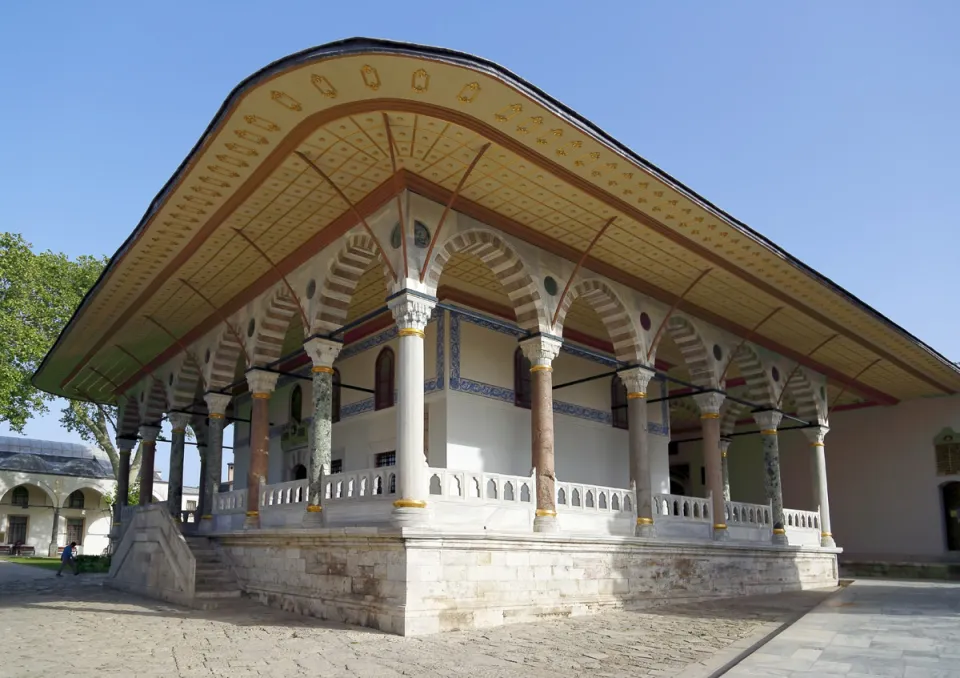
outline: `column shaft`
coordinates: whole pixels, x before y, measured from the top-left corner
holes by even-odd
[[[199,491],[198,502],[195,516],[195,520],[199,522],[203,516],[207,514],[206,493],[207,460],[206,447],[198,447],[198,451],[200,458],[199,485]]]
[[[172,436],[170,452],[170,463],[167,504],[168,510],[175,520],[181,520],[184,462],[186,434],[186,427],[189,421],[189,416],[181,413],[169,415],[172,428]]]
[[[731,501],[729,474],[728,451],[731,441],[727,438],[721,438],[720,442],[722,473],[723,495],[725,501]]]
[[[754,413],[755,420],[761,428],[761,434],[764,457],[764,482],[766,497],[771,504],[773,528],[773,542],[779,544],[787,544],[783,511],[783,501],[779,459],[779,449],[777,428],[782,418],[782,413],[774,411]]]
[[[810,438],[814,453],[814,499],[820,513],[821,547],[835,548],[836,544],[832,531],[828,492],[828,483],[825,454],[824,441],[825,435],[829,430],[825,425],[809,429],[804,429],[805,434]]]
[[[706,489],[711,498],[711,504],[714,539],[723,540],[728,538],[726,519],[722,462],[720,444],[720,409],[726,397],[720,392],[706,392],[693,396],[701,411],[701,419]]]
[[[314,338],[307,341],[303,347],[313,362],[312,375],[313,415],[310,439],[310,445],[308,503],[304,520],[304,526],[315,526],[322,525],[323,495],[323,478],[330,473],[332,452],[332,415],[334,362],[342,347],[342,343],[320,338]]]
[[[121,522],[122,508],[128,505],[131,449],[119,444],[118,477],[117,494],[114,506],[116,510],[114,520],[117,524]]]
[[[268,471],[269,453],[269,393],[258,392],[252,394],[252,400],[250,434],[250,455],[247,478],[247,527],[259,527],[259,496],[261,483],[266,483]]]
[[[208,410],[207,441],[204,457],[206,470],[203,476],[202,492],[203,496],[203,511],[201,521],[201,529],[205,531],[213,530],[212,517],[214,508],[215,496],[219,490],[219,486],[222,473],[222,457],[223,435],[226,422],[225,413],[230,402],[231,396],[225,394],[211,392],[204,395]]]
[[[553,532],[559,529],[556,508],[556,483],[552,383],[552,360],[558,355],[562,345],[560,340],[543,335],[538,335],[520,342],[521,349],[531,364],[531,463],[535,471],[537,505],[535,513],[534,532]]]
[[[646,390],[653,373],[644,368],[632,368],[618,374],[627,389],[630,469],[631,480],[634,485],[636,509],[636,536],[649,537],[654,536],[654,517],[652,503],[652,488],[648,426],[648,409],[646,397]]]
[[[139,502],[141,506],[151,505],[153,498],[154,467],[156,440],[161,428],[155,426],[140,426],[141,442],[141,456]]]

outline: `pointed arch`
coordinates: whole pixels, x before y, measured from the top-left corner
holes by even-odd
[[[782,387],[791,396],[797,409],[797,416],[810,422],[824,425],[828,423],[828,412],[825,386],[815,383],[803,368],[799,368],[787,377],[787,382]]]
[[[216,344],[204,354],[205,367],[208,371],[207,386],[209,390],[222,390],[234,381],[237,362],[244,350],[234,332],[229,327],[224,327]]]
[[[562,303],[559,311],[556,332],[561,335],[563,327],[568,311],[576,299],[581,298],[589,304],[602,320],[612,343],[617,359],[632,364],[643,364],[645,360],[642,340],[624,304],[617,293],[606,282],[596,279],[588,279],[577,282],[568,292]]]
[[[681,316],[674,315],[669,320],[666,327],[666,332],[675,343],[683,357],[693,382],[702,388],[716,388],[718,380],[716,368],[716,362],[706,343],[697,329],[689,320]]]
[[[314,318],[311,333],[327,333],[335,331],[345,324],[351,300],[360,279],[374,262],[380,262],[384,269],[384,275],[387,276],[387,269],[379,249],[373,239],[367,234],[356,234],[348,238],[344,246],[333,259],[319,296],[319,309]]]
[[[730,358],[735,361],[740,372],[740,376],[746,381],[748,389],[747,393],[749,398],[759,404],[773,406],[777,403],[779,393],[775,386],[768,368],[764,363],[756,349],[749,344],[743,343],[737,350],[736,354]]]
[[[169,392],[168,397],[170,405],[170,409],[175,410],[185,409],[192,405],[196,399],[197,388],[202,379],[199,367],[191,356],[185,355],[179,367],[172,374],[172,379],[169,383]]]
[[[726,398],[720,410],[720,422],[721,436],[728,436],[733,433],[737,425],[737,421],[749,412],[749,408],[743,404]]]
[[[168,409],[166,393],[162,384],[156,379],[148,378],[148,383],[140,394],[140,420],[143,425],[155,425],[159,423]]]
[[[439,248],[430,263],[428,261],[427,283],[436,290],[444,267],[453,255],[460,253],[476,256],[488,266],[502,286],[513,305],[518,325],[523,329],[533,333],[549,326],[539,289],[519,254],[503,240],[492,232],[484,230],[472,230],[449,237]]]
[[[134,391],[118,398],[119,411],[118,414],[118,424],[119,428],[116,432],[118,438],[137,438],[140,421],[139,400],[138,392]]]
[[[265,311],[256,318],[256,332],[253,339],[252,352],[252,361],[254,365],[262,366],[280,359],[285,337],[290,324],[298,317],[300,307],[299,302],[285,287],[281,287],[274,294]]]

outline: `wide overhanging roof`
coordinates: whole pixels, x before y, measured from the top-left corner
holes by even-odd
[[[679,308],[824,373],[837,387],[878,403],[957,392],[960,379],[956,366],[882,315],[640,157],[555,100],[503,68],[473,56],[436,48],[359,38],[310,49],[275,62],[241,83],[230,95],[196,146],[164,187],[75,314],[33,379],[39,388],[55,394],[107,402],[205,332],[357,223],[350,206],[296,154],[301,152],[318,164],[361,211],[371,211],[403,187],[445,202],[484,143],[491,143],[453,207],[570,260],[576,260],[611,216],[617,219],[591,251],[584,266],[672,305],[696,281]],[[393,176],[384,113],[396,143],[401,176]],[[258,249],[279,265],[273,269]]]

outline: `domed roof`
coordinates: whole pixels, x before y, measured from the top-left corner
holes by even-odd
[[[99,449],[82,444],[0,436],[0,470],[18,471],[22,472],[97,478],[113,478],[112,464],[106,453]]]

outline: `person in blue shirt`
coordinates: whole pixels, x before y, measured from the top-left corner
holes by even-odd
[[[77,542],[71,542],[69,546],[65,547],[61,556],[61,565],[56,575],[58,577],[62,576],[62,572],[65,566],[69,565],[73,570],[74,576],[78,575],[78,565],[75,557]]]

